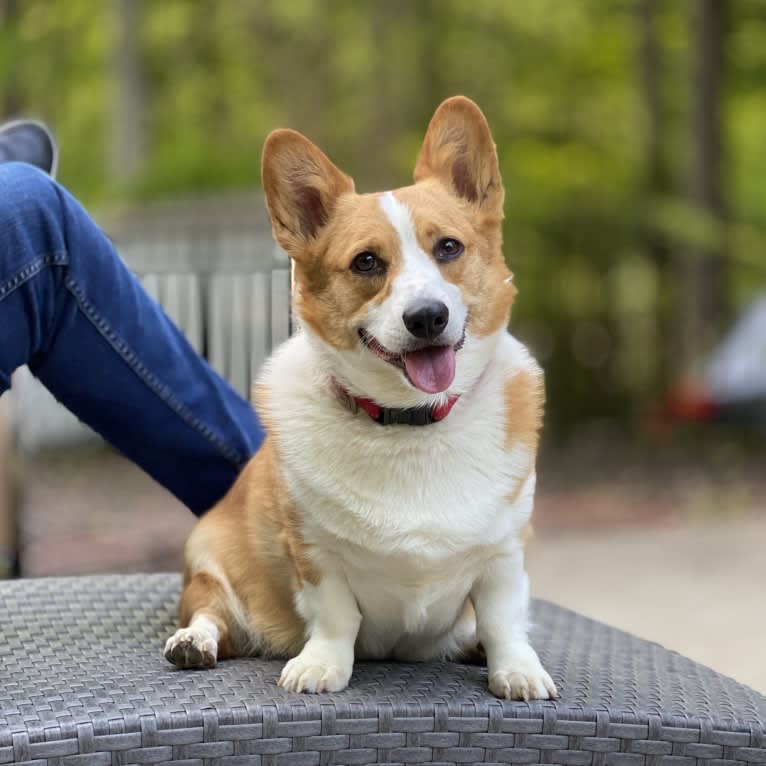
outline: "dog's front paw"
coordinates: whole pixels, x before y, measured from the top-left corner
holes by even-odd
[[[558,695],[556,687],[550,676],[537,661],[535,668],[534,663],[528,666],[522,665],[506,671],[497,671],[490,674],[489,679],[489,690],[499,698],[518,700],[545,699],[555,699]]]
[[[180,668],[210,668],[216,665],[218,648],[216,640],[202,628],[181,628],[167,640],[164,651],[165,658],[170,662]]]
[[[317,693],[342,691],[348,684],[352,670],[352,665],[312,655],[304,650],[301,654],[287,662],[281,674],[278,685],[287,691]]]

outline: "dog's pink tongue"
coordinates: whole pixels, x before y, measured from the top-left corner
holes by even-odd
[[[407,374],[414,385],[419,389],[427,393],[436,393],[444,391],[450,386],[455,376],[456,364],[456,355],[453,346],[433,346],[405,354],[403,358]]]

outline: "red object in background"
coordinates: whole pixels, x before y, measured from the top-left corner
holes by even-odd
[[[662,407],[662,416],[671,423],[680,421],[705,422],[714,420],[720,411],[719,405],[713,400],[711,392],[703,383],[692,380],[684,380],[669,390]]]
[[[699,361],[699,373],[687,376],[672,385],[666,396],[649,411],[644,423],[648,431],[655,436],[665,436],[672,427],[686,423],[706,424],[713,423],[726,423],[745,428],[755,428],[762,431],[766,428],[766,296],[763,296],[744,311],[731,329],[706,359]]]
[[[645,434],[658,440],[668,437],[675,428],[684,424],[707,424],[716,421],[721,413],[720,407],[712,398],[710,390],[701,382],[690,379],[685,379],[670,388],[664,398],[657,402],[646,412],[642,423]]]

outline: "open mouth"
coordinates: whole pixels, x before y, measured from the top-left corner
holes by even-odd
[[[401,370],[412,385],[420,390],[430,394],[439,393],[448,389],[454,379],[456,367],[456,353],[465,343],[465,329],[458,343],[451,345],[432,345],[398,353],[393,352],[385,348],[369,333],[361,327],[357,333],[361,341],[372,353]]]

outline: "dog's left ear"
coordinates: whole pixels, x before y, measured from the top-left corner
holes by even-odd
[[[354,192],[353,180],[337,168],[321,150],[302,134],[292,130],[280,129],[269,134],[263,148],[261,176],[275,238],[291,257],[298,259],[329,220],[341,195]]]
[[[438,107],[431,120],[415,167],[414,178],[416,182],[435,176],[459,197],[478,207],[489,216],[502,218],[504,193],[495,146],[486,119],[478,106],[471,100],[460,95],[446,100]]]

